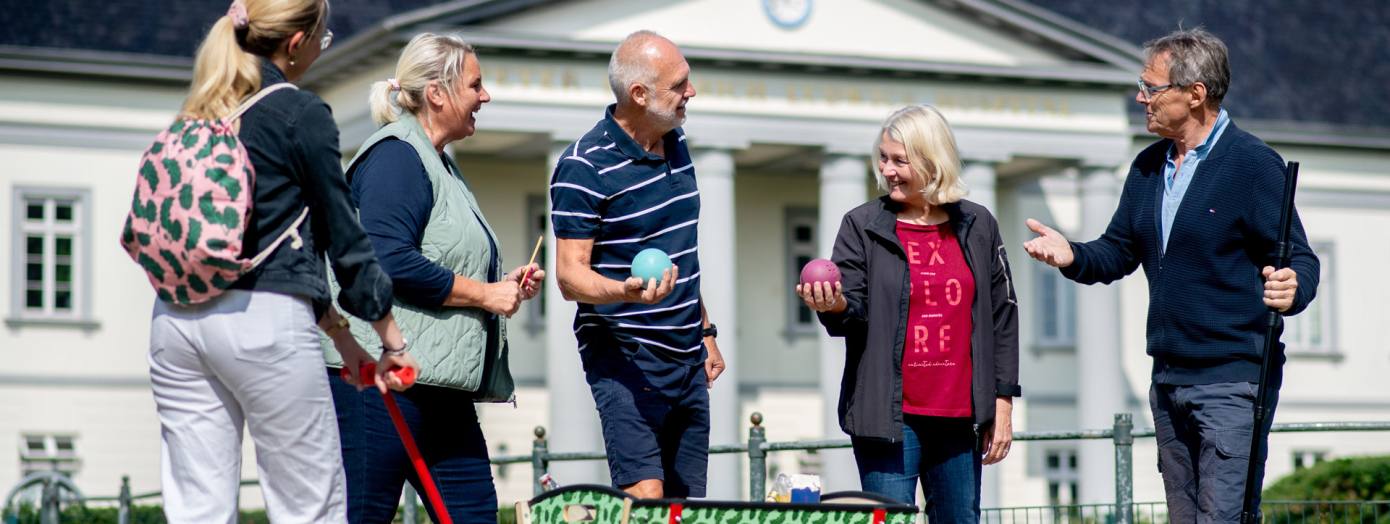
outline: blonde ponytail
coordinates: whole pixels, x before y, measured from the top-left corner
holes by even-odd
[[[454,97],[454,82],[462,78],[466,56],[474,53],[474,48],[457,35],[450,34],[444,35],[423,33],[412,38],[402,51],[395,72],[396,86],[386,81],[379,81],[372,84],[369,94],[370,111],[374,122],[379,126],[396,121],[400,113],[406,112],[419,117],[425,106],[425,89],[431,81],[437,81],[448,96]]]
[[[185,118],[200,119],[212,119],[221,118],[231,113],[241,101],[260,88],[261,76],[257,57],[242,50],[237,42],[236,29],[231,16],[223,16],[213,26],[197,51],[190,93],[183,106],[182,113]]]
[[[397,121],[399,117],[400,110],[394,101],[397,92],[388,81],[377,81],[372,84],[370,88],[369,101],[371,118],[378,127]]]
[[[270,58],[284,40],[301,30],[313,36],[327,20],[327,5],[325,0],[237,0],[244,5],[245,19],[239,28],[230,13],[217,20],[198,49],[189,94],[181,110],[182,118],[214,119],[226,117],[245,99],[258,90],[261,83],[260,58]]]

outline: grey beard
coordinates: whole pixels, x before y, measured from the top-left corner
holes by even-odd
[[[684,124],[686,118],[677,116],[675,108],[668,111],[652,108],[647,108],[647,115],[655,124],[659,124],[661,129],[668,131],[679,127]]]

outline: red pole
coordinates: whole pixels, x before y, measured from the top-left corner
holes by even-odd
[[[412,463],[425,489],[426,498],[430,503],[438,520],[442,524],[453,524],[435,483],[406,423],[392,394],[388,392],[383,397],[393,422]],[[414,500],[407,502],[413,504]]]
[[[451,518],[434,481],[397,404],[392,393],[389,391],[382,396],[391,418],[405,448],[412,464],[425,489],[426,498],[433,509],[439,524],[452,524]],[[375,363],[362,364],[359,374],[362,384],[369,386],[374,385]],[[390,372],[396,374],[408,386],[414,383],[415,375],[412,368],[394,369]],[[342,368],[341,374],[345,379],[350,378],[348,368]],[[406,503],[414,504],[413,500]]]

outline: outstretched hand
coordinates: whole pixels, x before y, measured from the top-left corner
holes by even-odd
[[[1028,241],[1023,244],[1024,250],[1033,258],[1054,267],[1063,268],[1071,265],[1074,260],[1074,254],[1070,244],[1064,236],[1055,230],[1030,217],[1026,222],[1027,227],[1038,236]]]

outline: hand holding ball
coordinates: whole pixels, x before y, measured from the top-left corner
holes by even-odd
[[[680,268],[673,265],[670,257],[660,249],[648,248],[640,251],[634,258],[630,267],[632,275],[622,283],[622,295],[621,300],[632,303],[653,304],[659,303],[671,294],[678,281]]]
[[[843,312],[847,305],[839,288],[841,277],[840,271],[834,262],[824,259],[814,259],[803,267],[800,276],[800,283],[797,287],[797,292],[809,309],[819,312]]]
[[[821,282],[831,286],[840,281],[841,277],[839,270],[835,263],[829,260],[817,258],[812,260],[804,266],[800,274],[800,282],[803,284],[810,284]]]
[[[666,253],[659,249],[648,248],[642,250],[634,257],[631,267],[631,275],[642,280],[644,284],[654,279],[660,282],[665,271],[673,266],[671,259]]]

